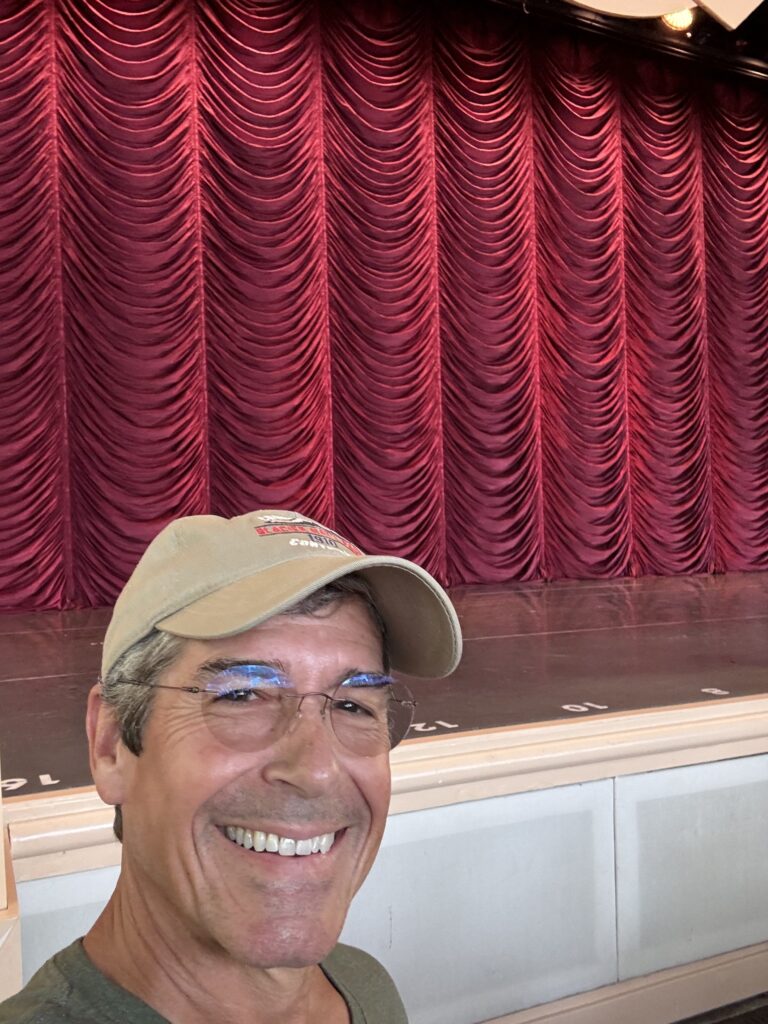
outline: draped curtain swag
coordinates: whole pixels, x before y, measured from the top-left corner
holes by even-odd
[[[738,81],[715,81],[689,66],[622,52],[616,44],[535,28],[525,15],[488,2],[329,0],[0,0],[0,608],[37,609],[109,604],[151,537],[173,516],[211,511],[228,516],[256,507],[292,507],[334,524],[364,547],[414,558],[448,583],[768,569],[768,97]]]

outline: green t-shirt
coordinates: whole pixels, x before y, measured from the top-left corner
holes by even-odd
[[[169,1024],[166,1020],[141,1000],[110,980],[91,963],[83,948],[82,940],[77,940],[43,965],[23,990],[0,1005],[0,1024]],[[392,980],[383,967],[371,956],[355,948],[338,944],[320,967],[345,1000],[349,1009],[351,1024],[408,1024],[405,1010]]]

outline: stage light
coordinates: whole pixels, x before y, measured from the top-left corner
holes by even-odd
[[[690,28],[693,23],[694,17],[692,10],[688,8],[670,12],[663,15],[661,19],[669,28],[678,31],[684,31]]]
[[[568,0],[577,5],[604,14],[614,16],[634,18],[651,18],[662,17],[666,22],[669,15],[665,14],[664,9],[668,0]],[[692,7],[699,6],[727,29],[735,29],[760,6],[761,0],[681,0]]]

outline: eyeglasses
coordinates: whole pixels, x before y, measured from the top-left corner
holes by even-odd
[[[320,717],[329,721],[335,737],[344,748],[361,756],[374,756],[393,749],[405,736],[411,724],[416,703],[407,687],[386,675],[375,673],[357,673],[340,682],[330,693],[296,693],[288,678],[273,666],[261,664],[236,664],[217,668],[215,662],[198,685],[178,686],[129,681],[133,685],[172,690],[204,696],[203,716],[210,731],[221,743],[233,749],[254,752],[270,746],[284,735],[295,716],[300,716],[308,698],[322,698]]]

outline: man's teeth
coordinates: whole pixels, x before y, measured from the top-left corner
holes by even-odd
[[[333,832],[319,835],[309,838],[295,839],[264,832],[259,830],[251,830],[233,826],[226,826],[225,833],[230,840],[247,849],[262,852],[277,853],[282,856],[306,856],[316,853],[326,854],[334,844],[335,836]]]

